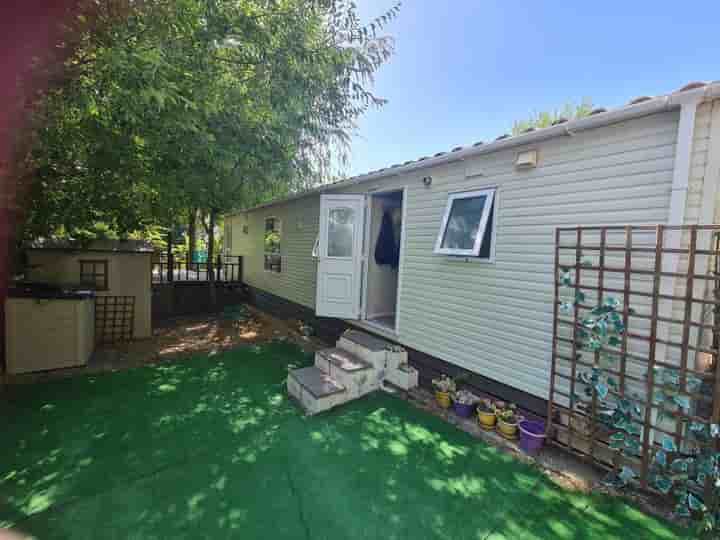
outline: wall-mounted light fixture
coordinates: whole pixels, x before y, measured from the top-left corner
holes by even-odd
[[[515,164],[516,168],[521,169],[528,169],[533,168],[537,166],[538,156],[537,150],[528,150],[530,151],[519,152],[516,157]]]
[[[432,183],[432,177],[430,176],[426,176],[422,178],[423,185],[427,187],[430,187]]]

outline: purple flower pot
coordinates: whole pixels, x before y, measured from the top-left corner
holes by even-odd
[[[465,418],[469,418],[473,414],[476,404],[464,404],[453,402],[453,408],[456,414],[461,417]]]
[[[543,446],[546,435],[545,434],[545,423],[541,421],[523,420],[519,423],[520,439],[520,446],[523,451],[530,455],[536,455]]]

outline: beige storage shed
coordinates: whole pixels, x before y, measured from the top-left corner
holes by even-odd
[[[131,339],[143,339],[152,337],[151,305],[152,301],[151,262],[153,247],[149,242],[134,240],[96,240],[82,246],[72,242],[45,242],[37,244],[27,250],[26,281],[73,287],[87,287],[95,290],[98,325],[98,341],[103,341],[102,330],[118,327],[132,319]],[[109,317],[123,317],[117,321],[105,320],[104,312]]]

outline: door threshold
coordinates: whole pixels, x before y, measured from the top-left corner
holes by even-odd
[[[395,329],[367,320],[346,320],[346,322],[365,330],[371,331],[396,341],[399,335]]]

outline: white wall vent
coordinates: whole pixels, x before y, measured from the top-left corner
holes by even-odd
[[[537,162],[538,154],[537,150],[528,150],[530,151],[518,152],[515,162],[515,167],[519,169],[526,169],[533,168],[537,166]]]

